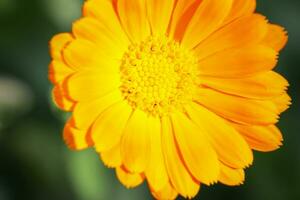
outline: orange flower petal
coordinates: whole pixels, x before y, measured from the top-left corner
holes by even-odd
[[[232,125],[235,127],[246,140],[252,149],[265,152],[272,151],[278,149],[282,144],[283,139],[280,131],[277,127],[273,125],[267,126],[247,126],[233,123]]]
[[[262,43],[276,50],[276,51],[280,51],[286,44],[288,39],[287,33],[283,27],[277,25],[271,24],[269,24],[268,27],[268,31],[265,38],[264,39]]]
[[[64,91],[61,86],[62,85],[56,85],[52,90],[52,97],[53,101],[56,105],[59,108],[66,111],[71,111],[73,108],[75,104],[75,102],[67,97],[66,96]]]
[[[187,167],[193,175],[197,180],[206,184],[209,185],[217,181],[219,173],[219,163],[217,155],[215,151],[209,142],[209,138],[207,136],[200,127],[198,127],[186,116],[178,112],[172,116],[172,122],[174,134],[182,156],[185,163]]]
[[[80,39],[85,39],[91,42],[93,42],[97,45],[96,49],[99,57],[101,55],[111,58],[118,59],[122,58],[124,51],[126,51],[129,44],[126,34],[122,31],[118,31],[120,27],[116,26],[110,29],[108,28],[106,24],[103,24],[95,19],[90,17],[86,17],[76,21],[73,25],[73,32],[75,36]]]
[[[233,48],[243,47],[257,44],[262,41],[266,34],[268,29],[268,25],[266,19],[262,16],[257,14],[253,14],[253,15],[242,17],[229,24],[218,30],[209,37],[199,45],[195,48],[195,52],[200,61],[208,56],[220,51],[228,49]]]
[[[141,174],[133,173],[128,172],[124,167],[119,167],[117,168],[116,169],[116,173],[117,177],[122,184],[128,188],[132,188],[136,187],[144,182],[144,178]]]
[[[63,81],[65,78],[75,72],[70,68],[63,62],[58,60],[52,60],[49,66],[49,80],[54,84],[56,84]]]
[[[254,75],[256,73],[270,70],[276,66],[277,62],[277,52],[271,48],[260,45],[255,46],[251,46],[243,48],[237,49],[230,49],[219,52],[211,56],[199,61],[199,69],[201,75],[205,75],[221,77],[232,77],[237,78],[237,77]],[[219,62],[222,61],[222,64]]]
[[[181,41],[182,38],[190,21],[190,20],[193,16],[202,0],[177,0],[174,9],[170,24],[169,36],[177,41]]]
[[[118,89],[120,83],[119,79],[118,74],[109,74],[98,71],[99,72],[81,71],[80,71],[71,76],[66,82],[66,88],[67,92],[70,97],[71,98],[78,101],[89,101],[95,99],[100,98],[113,91],[117,89]]]
[[[252,152],[248,145],[242,136],[233,128],[228,124],[223,119],[212,112],[197,104],[194,103],[189,106],[185,107],[189,116],[192,120],[196,124],[203,129],[204,132],[207,136],[218,155],[219,159],[224,163],[234,168],[243,168],[250,165],[253,161],[253,157]]]
[[[291,99],[289,95],[285,92],[283,93],[282,94],[275,97],[273,97],[271,101],[274,103],[277,108],[278,112],[281,113],[287,110],[291,104]]]
[[[135,42],[139,42],[147,38],[150,34],[150,28],[149,23],[147,19],[146,2],[146,0],[137,0],[133,1],[123,0],[118,0],[117,3],[117,8],[121,23],[125,31],[131,40],[131,41]]]
[[[232,6],[231,10],[229,14],[224,22],[224,24],[231,22],[236,19],[243,16],[248,15],[254,12],[256,7],[256,0],[234,0]]]
[[[127,122],[130,117],[132,110],[130,106],[126,103],[126,102],[122,101],[111,106],[101,113],[101,114],[97,119],[94,124],[92,128],[92,140],[94,141],[96,150],[99,152],[106,151],[112,148],[120,142],[123,133]]]
[[[50,50],[51,58],[54,59],[58,60],[62,60],[62,51],[65,47],[66,45],[72,41],[73,41],[73,36],[69,33],[60,33],[62,34],[58,34],[53,37],[50,42]]]
[[[161,190],[155,191],[151,190],[153,191],[151,192],[153,196],[157,199],[166,200],[171,200],[176,199],[176,198],[178,194],[175,189],[174,189],[170,183],[167,183]]]
[[[169,181],[167,172],[165,166],[162,150],[161,139],[161,124],[159,118],[156,118],[150,117],[148,123],[148,127],[151,127],[150,141],[151,145],[150,152],[148,159],[149,159],[149,163],[145,171],[145,174],[149,183],[149,184],[154,191],[158,191],[162,189],[168,182]]]
[[[235,96],[228,95],[223,93],[217,92],[210,89],[200,89],[196,101],[208,108],[212,111],[225,118],[229,120],[244,124],[248,124],[267,125],[276,123],[278,118],[278,113],[277,109],[271,101],[253,100]]]
[[[219,179],[220,182],[226,185],[230,186],[234,186],[243,184],[243,183],[245,179],[245,174],[243,169],[235,169],[227,166],[221,163],[220,165],[221,167]]]
[[[182,44],[188,48],[192,49],[205,39],[211,34],[219,28],[228,14],[231,8],[233,0],[202,0],[202,1],[191,20],[190,21],[182,40]]]
[[[282,76],[277,73],[273,71],[266,72],[260,73],[250,77],[241,78],[229,79],[210,77],[200,77],[203,86],[212,88],[219,91],[243,97],[258,99],[267,99],[281,94],[287,89],[288,83]]]
[[[88,130],[80,130],[72,126],[71,122],[70,121],[65,125],[63,135],[65,141],[69,148],[76,150],[82,150],[89,147],[93,145],[93,144],[88,138]]]
[[[195,181],[184,166],[182,159],[180,156],[177,148],[175,142],[170,120],[166,117],[162,118],[162,144],[164,156],[165,161],[168,174],[172,185],[176,191],[184,197],[188,197],[191,198],[195,196],[198,192],[200,188],[200,183],[195,182]]]
[[[100,70],[104,71],[108,73],[118,73],[119,71],[120,61],[103,56],[104,55],[101,49],[101,48],[98,47],[93,43],[87,40],[79,39],[77,39],[72,42],[64,49],[63,54],[65,62],[73,69],[76,70]],[[87,53],[88,51],[88,56],[86,55]]]
[[[80,129],[88,129],[102,112],[114,104],[123,100],[122,96],[118,90],[115,90],[99,98],[89,101],[82,101],[77,103],[74,109],[73,114],[73,121],[76,127]]]
[[[97,32],[97,26],[99,29],[99,24],[101,28],[101,34],[98,35],[98,38],[104,35],[109,37],[111,41],[118,41],[118,42],[117,46],[124,45],[128,44],[128,38],[123,30],[122,26],[121,25],[116,12],[115,11],[115,5],[113,5],[113,1],[111,0],[110,1],[104,0],[91,0],[85,2],[83,8],[83,16],[96,19],[99,23],[95,28],[95,32]],[[92,34],[93,30],[92,32],[88,32]],[[110,37],[113,35],[115,37]],[[111,33],[108,35],[106,34]],[[95,23],[90,24],[91,25]]]
[[[136,109],[128,121],[124,131],[123,136],[121,140],[121,153],[124,165],[130,172],[139,173],[144,172],[149,161],[150,149],[150,139],[151,127],[147,127],[148,117],[145,112]]]
[[[165,35],[170,21],[173,8],[175,1],[176,0],[147,0],[146,2],[147,12],[149,20],[151,26],[152,34],[159,35]]]
[[[110,168],[114,168],[119,167],[122,165],[122,160],[120,150],[120,144],[117,144],[112,148],[106,151],[101,152],[100,155],[101,159],[106,166]]]

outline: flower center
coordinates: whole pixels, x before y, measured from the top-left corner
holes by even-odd
[[[140,109],[149,114],[155,116],[161,116],[166,115],[174,109],[182,109],[182,105],[192,101],[198,82],[198,77],[197,60],[193,53],[184,48],[177,42],[171,40],[166,37],[157,37],[151,36],[144,41],[138,44],[133,44],[128,47],[128,51],[123,56],[121,67],[121,91],[124,97],[134,109]]]

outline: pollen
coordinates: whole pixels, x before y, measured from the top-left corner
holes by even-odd
[[[193,100],[197,86],[199,82],[198,77],[198,70],[197,65],[198,61],[192,51],[187,50],[178,43],[164,36],[157,37],[152,36],[137,44],[131,44],[128,48],[123,57],[120,69],[121,75],[121,84],[120,89],[124,97],[133,109],[139,109],[153,116],[163,116],[168,114],[175,109],[182,109],[183,105]]]

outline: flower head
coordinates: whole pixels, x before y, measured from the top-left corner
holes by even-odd
[[[275,150],[281,145],[282,137],[276,126],[279,114],[288,108],[290,99],[286,92],[288,84],[284,78],[272,70],[276,66],[278,53],[286,43],[287,37],[284,29],[277,25],[271,24],[261,15],[254,13],[256,0],[90,0],[84,3],[83,17],[73,24],[72,32],[59,34],[52,39],[50,44],[52,60],[50,67],[49,77],[54,85],[53,98],[60,109],[72,112],[72,116],[66,124],[64,131],[64,139],[70,148],[80,150],[89,147],[94,147],[107,167],[115,168],[118,179],[127,187],[134,187],[146,180],[153,195],[158,199],[174,199],[178,194],[191,199],[198,193],[201,184],[209,185],[219,182],[231,186],[241,184],[244,180],[244,169],[253,163],[252,150],[267,151]]]

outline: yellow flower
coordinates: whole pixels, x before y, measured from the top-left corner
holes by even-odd
[[[54,85],[53,98],[59,108],[73,113],[64,130],[64,139],[71,149],[80,150],[89,147],[94,147],[108,167],[115,168],[118,179],[127,187],[134,187],[146,180],[153,195],[158,199],[174,199],[178,194],[191,199],[198,193],[201,184],[210,185],[217,182],[232,186],[241,184],[244,180],[244,169],[253,163],[252,150],[267,151],[275,150],[281,145],[282,137],[276,126],[279,114],[288,108],[290,99],[286,92],[288,82],[281,76],[272,70],[276,65],[278,52],[282,49],[288,39],[282,27],[268,23],[264,16],[254,13],[256,0],[90,0],[84,3],[82,18],[73,24],[72,33],[63,33],[56,36],[50,42],[52,59],[49,76]]]

